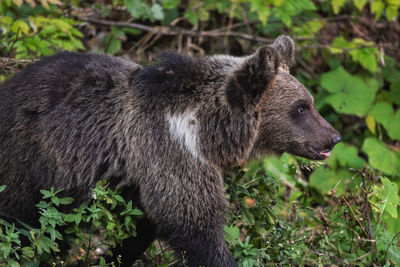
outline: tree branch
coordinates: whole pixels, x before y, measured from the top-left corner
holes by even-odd
[[[234,32],[223,29],[217,29],[209,31],[199,31],[189,30],[178,28],[174,28],[166,26],[155,26],[153,27],[141,24],[135,23],[124,22],[103,20],[87,17],[78,17],[80,20],[91,23],[106,26],[110,26],[125,27],[139,29],[144,31],[166,36],[172,36],[183,35],[191,37],[196,37],[215,38],[219,37],[230,36],[246,40],[259,42],[262,43],[272,43],[273,39],[269,38],[259,37],[252,35],[244,33]]]

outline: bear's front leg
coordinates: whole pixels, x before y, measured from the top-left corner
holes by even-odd
[[[227,205],[222,177],[214,170],[206,165],[187,168],[181,168],[180,171],[185,172],[185,175],[168,174],[168,172],[164,172],[165,176],[162,177],[158,176],[155,184],[148,183],[144,183],[141,188],[141,201],[143,205],[147,216],[154,222],[157,227],[157,236],[162,239],[167,241],[179,255],[183,255],[187,264],[191,267],[235,267],[237,264],[228,249],[223,234],[223,225],[225,222],[225,213]]]
[[[208,267],[234,267],[238,265],[228,249],[224,239],[222,227],[217,227],[221,229],[209,229],[202,232],[181,228],[169,229],[160,229],[160,231],[169,231],[164,235],[170,245],[175,249],[179,257],[183,258],[189,267],[197,267],[201,266]]]

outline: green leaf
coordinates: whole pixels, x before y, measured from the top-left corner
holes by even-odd
[[[7,185],[1,185],[0,188],[0,192],[4,191],[6,189]]]
[[[119,195],[114,195],[114,199],[118,201],[119,202],[124,203],[125,202],[123,198]]]
[[[166,9],[172,9],[177,7],[180,3],[180,1],[178,0],[164,0],[160,3],[162,3],[162,6]]]
[[[398,15],[398,8],[396,6],[392,5],[388,5],[386,9],[386,16],[388,21],[395,21]]]
[[[80,225],[78,224],[80,223],[82,218],[82,214],[80,213],[79,213],[75,215],[75,220],[74,220],[76,225]]]
[[[382,214],[385,211],[389,213],[393,218],[397,218],[398,215],[397,210],[397,206],[400,205],[400,200],[397,183],[396,184],[385,177],[381,178],[382,185],[381,189],[380,187],[375,187],[374,190],[376,195],[380,200],[379,202],[375,204],[379,209],[379,210]]]
[[[106,38],[105,39],[106,44],[106,48],[105,52],[110,54],[114,54],[120,51],[121,49],[121,45],[122,45],[121,41],[115,38],[110,34],[107,34]]]
[[[64,217],[64,221],[69,222],[73,222],[75,220],[75,216],[78,214],[68,214]]]
[[[361,12],[367,2],[367,0],[354,0],[354,3],[357,8],[358,8]]]
[[[14,260],[9,258],[8,260],[7,258],[7,263],[9,267],[19,267],[20,265],[19,263]]]
[[[59,199],[59,203],[65,205],[66,205],[70,204],[74,202],[74,199],[70,197],[65,197],[67,198],[63,198]]]
[[[387,129],[390,124],[390,122],[394,114],[393,108],[391,104],[384,102],[377,102],[371,109],[369,113],[371,114],[378,123],[381,123]]]
[[[339,53],[343,53],[343,49],[345,49],[354,48],[355,46],[353,43],[346,41],[344,37],[343,36],[339,36],[334,39],[330,48],[329,49],[332,53],[336,54]]]
[[[376,133],[376,122],[373,116],[369,115],[368,115],[365,120],[367,127],[371,132],[371,133],[375,135]]]
[[[239,239],[240,231],[238,227],[236,226],[224,226],[225,238],[230,241],[237,241]]]
[[[332,156],[335,156],[339,162],[340,165],[352,168],[362,169],[366,163],[363,159],[358,156],[358,151],[356,147],[352,145],[346,144],[342,142],[337,144],[332,152]]]
[[[138,35],[142,33],[142,31],[138,29],[131,28],[125,27],[124,27],[120,29],[122,30],[122,31],[128,34],[133,35]]]
[[[50,198],[52,195],[53,194],[49,191],[45,190],[40,190],[41,194],[43,195],[43,199]]]
[[[295,0],[297,1],[293,1],[294,6],[298,8],[300,10],[308,10],[313,11],[311,10],[316,10],[316,8],[313,2],[309,0]]]
[[[400,110],[398,110],[395,114],[393,107],[389,103],[383,102],[378,102],[372,107],[370,111],[370,115],[374,117],[376,121],[382,124],[385,128],[390,138],[396,140],[400,140]]]
[[[155,4],[151,7],[151,11],[153,16],[155,20],[163,20],[164,18],[164,14],[162,8],[159,4]]]
[[[331,0],[331,6],[332,4],[333,11],[335,15],[339,13],[341,7],[345,4],[345,0]]]
[[[107,267],[106,260],[102,257],[100,258],[99,267]]]
[[[362,149],[368,156],[371,166],[387,174],[396,175],[400,175],[400,153],[391,150],[386,146],[382,142],[375,138],[366,138],[362,147]]]
[[[376,91],[377,91],[378,87],[366,84],[360,77],[349,74],[342,66],[332,71],[323,74],[321,78],[321,85],[331,94],[326,98],[326,102],[330,104],[337,112],[341,113],[361,116],[365,115],[368,110],[371,106],[374,100]]]
[[[383,2],[384,1],[379,0],[375,0],[371,2],[371,11],[374,15],[375,13],[375,18],[376,20],[379,19],[383,12],[385,6]]]
[[[398,109],[396,113],[393,117],[387,129],[388,130],[388,134],[391,139],[400,140],[400,109]]]
[[[252,12],[256,12],[259,20],[261,21],[263,25],[266,25],[268,18],[270,15],[271,11],[267,4],[262,0],[254,0],[250,2],[250,11]]]
[[[192,10],[186,10],[185,14],[184,12],[184,17],[188,19],[188,20],[192,25],[197,26],[198,24],[198,18],[196,12],[195,12]]]
[[[132,215],[141,216],[145,214],[140,210],[136,208],[132,211]]]
[[[352,57],[353,60],[360,63],[362,67],[370,71],[371,72],[376,72],[378,68],[378,66],[376,56],[377,56],[379,52],[378,51],[375,47],[366,47],[364,48],[351,50],[349,53]]]
[[[59,206],[60,202],[60,199],[57,197],[53,197],[51,198],[51,202],[52,202],[57,206]]]
[[[318,166],[313,172],[310,177],[309,184],[314,187],[318,189],[321,193],[325,194],[329,192],[333,189],[336,190],[337,195],[342,195],[345,191],[349,183],[352,183],[352,174],[345,170],[341,169],[337,172],[323,166]]]
[[[11,30],[15,33],[19,32],[21,34],[26,34],[28,33],[30,29],[29,25],[25,22],[20,20],[15,20],[11,26]]]
[[[25,257],[31,259],[34,257],[34,251],[32,247],[24,247],[22,248],[22,252],[24,256]]]
[[[142,0],[125,0],[124,3],[128,11],[129,11],[133,18],[137,19],[138,18],[149,18],[150,14],[151,14],[150,9]]]

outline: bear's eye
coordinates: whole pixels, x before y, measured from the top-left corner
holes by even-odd
[[[297,108],[298,114],[302,115],[306,113],[306,106],[305,105],[302,105],[298,106],[298,110]]]

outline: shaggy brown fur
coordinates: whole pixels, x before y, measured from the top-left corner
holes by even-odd
[[[294,63],[294,43],[288,36],[281,36],[270,46],[262,47],[252,55],[245,57],[217,56],[194,58],[174,53],[162,54],[157,64],[145,67],[110,56],[64,53],[43,59],[27,68],[5,83],[0,90],[0,184],[8,185],[0,200],[0,211],[28,222],[34,221],[36,212],[34,204],[40,200],[39,190],[54,187],[75,198],[77,204],[90,199],[90,191],[99,179],[106,178],[113,188],[122,188],[126,196],[135,200],[147,217],[138,226],[138,237],[126,240],[122,248],[117,248],[116,253],[120,253],[125,264],[131,263],[151,242],[156,236],[165,240],[178,252],[186,251],[189,266],[237,266],[224,241],[222,227],[227,206],[222,178],[224,170],[266,153],[286,151],[309,158],[322,159],[339,139],[339,134],[316,112],[311,95],[298,81],[285,70]]]

